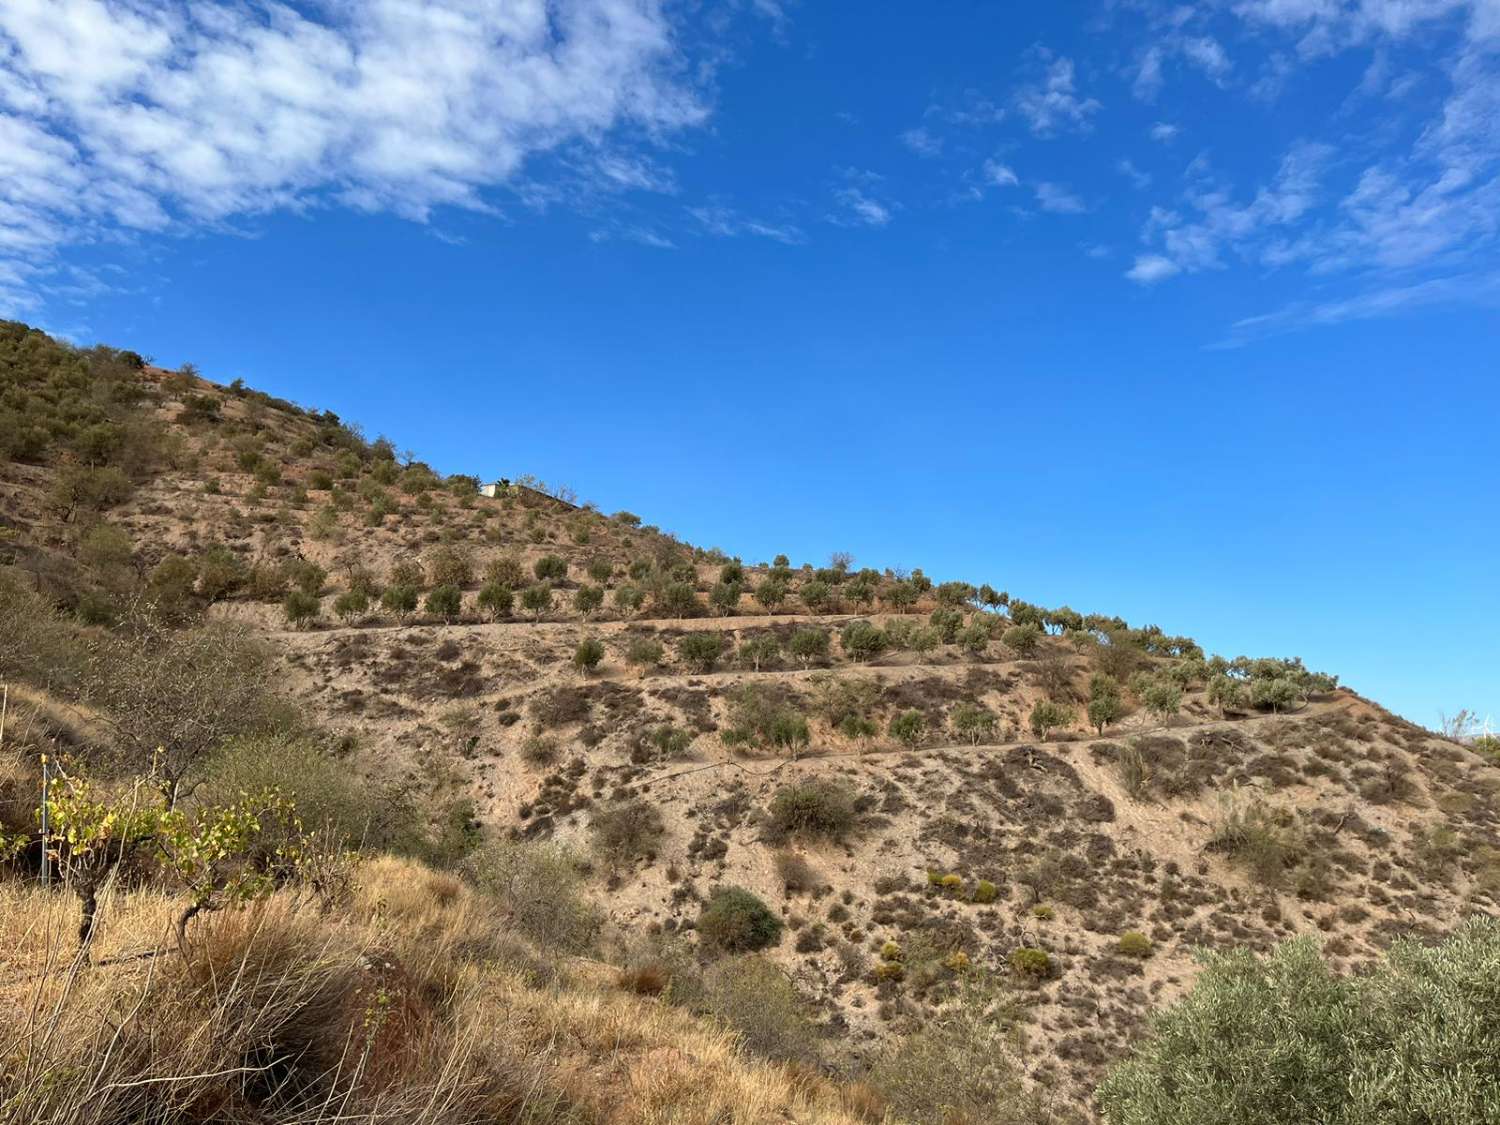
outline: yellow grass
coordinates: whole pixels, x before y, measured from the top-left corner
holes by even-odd
[[[746,1056],[729,1033],[679,1010],[616,990],[612,975],[583,966],[543,987],[516,957],[517,941],[498,928],[487,901],[456,879],[403,860],[383,857],[364,864],[349,903],[325,912],[307,896],[284,892],[248,911],[209,916],[194,924],[188,955],[179,954],[168,929],[177,904],[153,891],[116,894],[108,904],[89,967],[72,961],[77,906],[66,891],[0,882],[0,1124],[113,1125],[212,1121],[309,1125],[351,1121],[414,1125],[463,1125],[468,1122],[599,1122],[607,1125],[777,1122],[852,1123],[839,1086]]]

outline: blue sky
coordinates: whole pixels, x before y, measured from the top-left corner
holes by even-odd
[[[858,6],[750,0],[382,0],[289,4],[0,0],[0,310],[82,341],[103,340],[340,412],[450,471],[535,475],[749,559],[851,550],[860,562],[995,583],[1031,600],[1152,621],[1227,654],[1298,655],[1421,723],[1464,706],[1500,717],[1496,416],[1500,401],[1500,0],[1246,0]]]

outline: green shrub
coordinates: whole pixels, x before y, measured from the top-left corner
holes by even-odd
[[[1032,907],[1031,913],[1034,918],[1041,921],[1052,921],[1055,917],[1055,909],[1049,905],[1043,904],[1038,904]]]
[[[407,617],[416,610],[418,603],[418,592],[413,586],[391,585],[381,594],[381,605],[384,610],[399,618]]]
[[[533,574],[536,580],[540,582],[560,581],[566,579],[568,569],[565,561],[557,555],[544,555],[533,564]]]
[[[1500,1041],[1500,1010],[1495,983],[1500,980],[1500,920],[1474,916],[1442,943],[1428,947],[1415,940],[1396,941],[1377,968],[1352,977],[1335,975],[1310,938],[1294,939],[1261,958],[1247,950],[1201,953],[1202,969],[1190,994],[1154,1018],[1150,1036],[1131,1058],[1115,1067],[1098,1090],[1099,1099],[1110,1125],[1178,1125],[1183,1122],[1213,1122],[1217,1125],[1284,1125],[1289,1122],[1318,1122],[1324,1125],[1492,1125],[1500,1098],[1500,1069],[1493,1064]]]
[[[983,706],[971,703],[962,703],[955,707],[948,720],[956,736],[974,745],[990,740],[993,736],[996,724],[996,716]]]
[[[511,587],[490,580],[481,587],[476,597],[476,607],[492,620],[496,620],[510,616],[514,602],[514,594]]]
[[[830,649],[830,635],[826,630],[813,627],[799,629],[793,633],[788,643],[788,652],[806,668],[814,661],[826,660]]]
[[[627,641],[626,658],[629,663],[643,667],[654,667],[660,665],[665,655],[663,646],[654,637],[636,636]]]
[[[995,902],[998,897],[998,887],[992,882],[985,880],[980,880],[976,885],[973,895],[973,901],[977,904],[987,904]]]
[[[1036,736],[1044,740],[1052,729],[1063,727],[1072,722],[1074,716],[1071,709],[1063,705],[1047,700],[1037,700],[1030,715],[1030,726]]]
[[[546,582],[539,582],[528,587],[522,591],[521,600],[522,607],[536,617],[549,610],[552,606],[553,594],[552,587]]]
[[[768,826],[774,836],[780,838],[794,836],[840,840],[849,834],[857,823],[856,794],[844,783],[826,779],[815,779],[786,786],[777,791],[768,806]]]
[[[764,902],[747,890],[732,886],[716,888],[700,914],[696,924],[699,935],[708,945],[727,952],[748,952],[779,944],[784,925]]]
[[[1013,951],[1010,957],[1010,965],[1015,972],[1025,977],[1036,979],[1046,979],[1053,974],[1053,965],[1050,955],[1044,950],[1028,947],[1022,947]]]
[[[677,645],[677,652],[679,659],[700,673],[711,672],[730,646],[728,636],[718,632],[704,631],[689,633],[680,638]]]
[[[283,610],[289,623],[298,628],[311,623],[319,616],[321,604],[318,598],[299,590],[288,592],[283,602]]]
[[[450,584],[437,586],[428,594],[423,607],[427,613],[451,621],[459,616],[462,608],[462,594],[458,587]]]
[[[1036,649],[1042,634],[1041,628],[1033,624],[1024,624],[1014,626],[1006,630],[1002,637],[1003,644],[1021,656],[1029,656]]]
[[[845,654],[854,660],[867,660],[879,655],[887,646],[887,638],[881,630],[868,621],[859,620],[851,622],[844,627],[840,635],[840,642]]]
[[[353,590],[339,594],[333,603],[333,611],[342,620],[349,622],[355,621],[368,612],[369,606],[369,598],[363,591]]]
[[[573,666],[581,671],[588,672],[596,668],[605,656],[605,647],[597,638],[586,638],[578,644],[573,657]]]
[[[590,586],[581,586],[574,592],[573,603],[573,608],[585,617],[589,617],[603,606],[605,592],[602,587]]]
[[[916,709],[908,709],[893,717],[889,726],[889,733],[899,741],[910,746],[917,746],[925,735],[926,726],[924,717],[921,711]]]
[[[1115,950],[1122,955],[1140,959],[1148,958],[1153,953],[1153,944],[1150,938],[1142,932],[1136,931],[1127,931],[1120,936]]]

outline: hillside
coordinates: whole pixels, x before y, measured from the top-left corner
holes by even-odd
[[[123,778],[160,744],[180,769],[181,792],[271,781],[298,792],[335,767],[377,797],[360,830],[366,844],[467,871],[487,846],[554,843],[605,923],[596,953],[624,969],[647,999],[599,993],[655,1013],[650,977],[713,971],[721,956],[699,925],[717,892],[740,887],[765,902],[782,925],[762,953],[794,987],[800,1032],[766,1031],[760,1052],[846,1084],[783,1095],[794,1121],[857,1111],[853,1088],[981,982],[1003,991],[1012,1022],[1004,1046],[1026,1088],[1055,1120],[1098,1120],[1095,1086],[1145,1033],[1148,1015],[1192,986],[1198,949],[1268,951],[1287,938],[1314,936],[1334,969],[1369,967],[1402,937],[1431,943],[1500,908],[1500,770],[1493,755],[1420,729],[1293,660],[1213,657],[1187,638],[1103,615],[1036,606],[998,588],[1004,575],[947,579],[857,568],[852,561],[737,560],[683,543],[629,513],[605,514],[519,482],[484,497],[478,477],[446,477],[334,417],[105,349],[77,353],[19,325],[0,324],[0,560],[13,632],[0,646],[0,675],[15,683],[0,826],[20,830],[27,779],[41,750]],[[182,690],[132,723],[125,676],[102,675],[99,652],[114,670],[148,666]],[[191,655],[151,664],[159,631],[198,639]]]

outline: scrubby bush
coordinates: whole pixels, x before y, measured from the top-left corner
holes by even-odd
[[[815,579],[802,584],[798,592],[798,596],[809,611],[816,613],[829,607],[833,599],[833,592],[830,584],[825,581]]]
[[[487,846],[467,861],[466,868],[476,884],[495,898],[509,924],[544,950],[574,954],[586,953],[592,948],[604,918],[584,894],[582,864],[571,852],[556,844],[539,842],[513,842]]]
[[[1308,937],[1285,942],[1263,958],[1245,949],[1200,954],[1202,969],[1190,994],[1155,1018],[1149,1037],[1131,1059],[1116,1066],[1098,1091],[1109,1125],[1178,1125],[1183,1122],[1213,1122],[1217,1125],[1282,1125],[1292,1121],[1344,1125],[1491,1125],[1500,1102],[1500,1069],[1493,1064],[1500,1044],[1500,1009],[1495,989],[1500,976],[1500,921],[1475,916],[1441,944],[1428,946],[1414,939],[1395,942],[1378,968],[1353,976],[1337,976]]]
[[[1029,720],[1031,729],[1036,736],[1044,740],[1051,730],[1066,726],[1073,721],[1073,713],[1070,708],[1047,700],[1038,700],[1033,707]]]
[[[709,599],[711,605],[723,614],[729,615],[738,607],[742,593],[742,587],[737,583],[721,583],[715,585],[710,592]]]
[[[786,600],[788,593],[788,588],[784,582],[769,579],[759,583],[754,592],[755,599],[769,612],[775,612]]]
[[[511,554],[502,554],[491,559],[486,565],[484,571],[484,579],[486,583],[507,587],[513,590],[524,587],[528,580],[526,572],[519,558]]]
[[[539,582],[524,589],[521,595],[521,604],[524,609],[532,614],[535,619],[551,609],[553,598],[552,588],[548,582]]]
[[[1104,673],[1095,673],[1090,679],[1090,697],[1087,710],[1088,720],[1101,736],[1107,726],[1118,721],[1124,714],[1124,707],[1118,682]]]
[[[980,705],[972,703],[962,703],[955,707],[950,716],[949,721],[954,733],[957,737],[974,745],[990,740],[993,736],[996,724],[996,717],[992,712]]]
[[[664,649],[660,642],[651,637],[637,636],[629,639],[626,649],[626,659],[629,663],[644,668],[660,666],[665,654]]]
[[[568,570],[566,562],[557,555],[544,555],[533,564],[533,575],[537,581],[542,582],[560,581],[566,579]]]
[[[1029,656],[1035,651],[1042,635],[1042,630],[1034,624],[1020,624],[1007,629],[1003,635],[1002,640],[1007,647],[1022,657]]]
[[[444,545],[433,550],[428,556],[426,569],[433,583],[438,586],[449,585],[460,588],[468,587],[473,581],[473,570],[472,561],[467,552],[451,545]]]
[[[1170,680],[1153,677],[1141,686],[1139,694],[1142,704],[1154,715],[1163,720],[1167,719],[1179,712],[1182,700],[1182,688]]]
[[[783,969],[760,956],[726,958],[710,967],[705,976],[702,1009],[734,1031],[745,1048],[756,1055],[784,1063],[813,1063],[818,1057],[818,1035],[805,1001]]]
[[[482,586],[476,596],[476,607],[491,620],[496,620],[510,616],[513,607],[514,595],[511,587],[490,580]]]
[[[595,638],[586,638],[579,643],[575,650],[573,658],[573,666],[580,671],[589,672],[595,669],[603,659],[605,655],[605,649],[603,643]]]
[[[283,602],[283,609],[288,623],[298,628],[313,622],[319,615],[321,604],[318,598],[300,590],[295,590],[288,593]]]
[[[1052,959],[1048,953],[1040,948],[1022,947],[1013,951],[1009,959],[1011,967],[1020,976],[1035,979],[1045,979],[1051,976],[1054,970]]]
[[[697,616],[701,608],[693,585],[685,580],[666,583],[655,595],[654,600],[658,610],[664,616],[678,618]]]
[[[885,1099],[889,1116],[875,1118],[927,1125],[1031,1125],[1051,1120],[1040,1104],[1039,1094],[1026,1089],[1017,1055],[1016,1016],[1013,1003],[993,985],[983,980],[961,985],[952,997],[910,1034],[894,1043],[879,1057],[869,1075],[869,1082]],[[888,962],[882,967],[901,968],[900,963]]]
[[[879,655],[887,646],[887,639],[884,633],[869,621],[860,620],[851,622],[844,627],[840,635],[840,643],[845,654],[853,660],[867,660]]]
[[[778,662],[781,652],[781,646],[777,637],[771,632],[748,637],[742,640],[736,653],[736,658],[741,665],[750,667],[753,671],[757,672]]]
[[[659,810],[644,798],[633,798],[616,803],[595,812],[590,823],[590,833],[595,850],[611,864],[617,865],[654,857],[664,834],[664,824]]]
[[[799,710],[786,700],[783,692],[762,684],[747,684],[732,694],[730,702],[730,729],[724,734],[727,742],[745,741],[753,745],[794,752],[809,742],[810,732],[805,718]]]
[[[440,585],[431,590],[425,599],[424,608],[427,613],[451,621],[460,615],[462,604],[462,593],[456,585]]]
[[[815,661],[826,660],[830,649],[830,634],[824,629],[814,627],[800,628],[793,633],[788,643],[788,652],[801,663],[804,669]]]
[[[398,618],[405,618],[416,610],[418,603],[418,592],[413,586],[391,585],[382,593],[381,600],[382,608]]]
[[[339,618],[347,623],[357,620],[366,614],[369,608],[369,598],[363,591],[344,591],[333,601],[333,611]]]
[[[581,586],[575,591],[573,599],[573,608],[586,618],[590,616],[603,606],[605,592],[602,587],[588,586]]]
[[[980,880],[976,885],[973,895],[973,901],[977,904],[987,904],[995,902],[998,897],[998,887],[993,883],[987,880]]]
[[[764,902],[748,890],[732,886],[724,886],[715,890],[697,919],[696,928],[702,940],[711,947],[731,953],[754,951],[778,944],[782,937],[783,923]]]
[[[858,820],[856,793],[839,781],[818,779],[786,785],[775,793],[768,807],[767,827],[775,838],[797,837],[842,840],[852,831]]]
[[[889,725],[889,732],[892,737],[909,746],[916,746],[924,739],[926,730],[926,721],[921,711],[916,709],[908,709],[893,717]]]
[[[1207,698],[1210,703],[1219,706],[1222,715],[1226,715],[1232,711],[1239,711],[1248,705],[1249,700],[1248,691],[1244,683],[1226,674],[1219,674],[1210,679],[1207,686]]]
[[[1127,931],[1120,936],[1116,946],[1116,951],[1122,955],[1134,958],[1145,959],[1153,953],[1153,943],[1149,937],[1140,931]]]
[[[687,633],[678,641],[677,648],[678,658],[701,674],[711,672],[728,649],[729,641],[724,634],[712,631]]]

